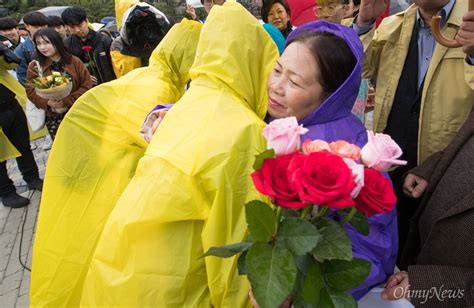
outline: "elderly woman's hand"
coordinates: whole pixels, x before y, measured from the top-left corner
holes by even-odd
[[[140,133],[147,143],[150,143],[153,136],[156,130],[163,119],[166,115],[168,109],[162,109],[153,112],[149,114],[146,120],[141,129]]]
[[[409,300],[409,292],[408,292],[410,288],[408,272],[404,271],[401,271],[390,276],[387,282],[385,289],[381,294],[381,298],[384,300],[398,300],[404,298]]]

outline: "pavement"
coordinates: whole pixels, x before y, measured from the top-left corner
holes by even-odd
[[[25,197],[30,197],[30,203],[27,207],[16,209],[3,206],[0,199],[0,308],[29,307],[30,272],[21,265],[20,260],[26,267],[31,268],[32,249],[35,235],[37,218],[41,197],[41,193],[37,191],[29,191],[22,177],[14,159],[7,162],[7,166],[9,177],[13,180],[19,194]],[[49,154],[49,150],[42,150],[44,138],[40,138],[31,142],[34,155],[39,169],[40,177],[44,178],[45,169]]]

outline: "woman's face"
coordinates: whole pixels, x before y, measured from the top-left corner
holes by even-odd
[[[269,99],[268,106],[268,113],[274,118],[282,118],[291,116],[295,116],[298,120],[302,120],[311,113],[322,103],[324,96],[324,92],[319,80],[320,70],[309,48],[301,42],[294,42],[287,47],[275,66],[270,75],[267,86],[267,91]]]
[[[274,3],[276,4],[273,4],[268,14],[267,18],[269,23],[273,25],[280,30],[284,30],[287,26],[289,19],[289,17],[283,5],[279,3]]]
[[[46,37],[38,37],[36,40],[36,46],[39,52],[45,56],[46,57],[51,58],[49,57],[54,57],[57,55],[57,51],[56,49]]]

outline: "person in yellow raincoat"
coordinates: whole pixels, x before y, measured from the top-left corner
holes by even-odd
[[[32,307],[48,306],[55,307],[74,307],[79,305],[83,283],[93,251],[110,212],[133,175],[138,161],[143,155],[148,144],[142,139],[139,133],[142,122],[149,110],[159,102],[166,103],[175,103],[184,93],[185,84],[189,81],[189,70],[194,60],[197,44],[202,26],[199,22],[184,20],[174,26],[153,53],[149,67],[138,69],[117,80],[95,87],[79,98],[66,116],[56,137],[54,146],[49,158],[45,179],[45,183],[39,215],[33,255],[30,301]]]
[[[16,157],[16,161],[24,179],[27,183],[28,189],[42,190],[43,182],[40,178],[37,165],[30,147],[30,138],[27,120],[21,106],[20,107],[19,101],[25,102],[26,94],[25,90],[11,74],[7,71],[13,68],[21,61],[11,50],[4,45],[0,43],[0,196],[3,206],[15,208],[26,206],[29,202],[28,198],[18,195],[13,182],[8,176],[6,164],[6,160]]]
[[[114,39],[111,45],[110,50],[112,64],[115,74],[118,78],[137,68],[147,66],[149,58],[152,52],[166,34],[170,27],[170,23],[165,15],[160,11],[154,7],[144,2],[139,2],[128,9],[123,16],[122,23],[120,27],[120,36]]]
[[[190,88],[167,114],[153,138],[132,179],[111,214],[100,239],[85,281],[81,306],[168,307],[240,307],[248,304],[248,283],[245,276],[237,276],[237,258],[222,259],[213,257],[201,258],[210,246],[220,246],[241,241],[247,233],[244,205],[247,201],[261,198],[254,188],[250,176],[255,155],[266,149],[262,134],[267,103],[266,82],[278,56],[277,47],[258,21],[238,3],[228,2],[221,6],[214,6],[202,30],[195,60],[190,72],[192,81]]]

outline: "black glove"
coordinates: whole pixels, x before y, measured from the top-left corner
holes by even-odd
[[[15,55],[13,51],[8,48],[7,46],[2,43],[0,43],[0,56],[3,56],[6,62],[9,63],[15,63],[19,64],[21,60],[18,56]]]

